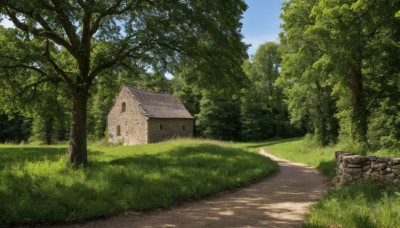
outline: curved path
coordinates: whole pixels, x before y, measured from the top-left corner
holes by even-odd
[[[320,195],[328,188],[329,182],[328,178],[320,173],[315,169],[307,166],[278,158],[261,150],[260,153],[278,162],[280,168],[279,172],[258,183],[245,187],[233,192],[220,194],[214,197],[210,197],[199,201],[190,202],[168,209],[157,210],[145,213],[134,213],[130,212],[125,214],[103,219],[94,220],[81,224],[75,224],[71,227],[191,227],[300,227],[306,213],[309,205],[315,202]]]

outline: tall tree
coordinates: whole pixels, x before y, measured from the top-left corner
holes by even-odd
[[[32,118],[32,128],[33,138],[41,141],[45,144],[49,145],[58,140],[67,140],[66,134],[67,128],[66,123],[71,121],[68,112],[68,107],[71,103],[71,101],[66,95],[66,90],[58,87],[56,83],[43,83],[39,86],[38,86],[34,95],[36,99],[29,99],[28,102],[23,100],[15,99],[13,103],[17,106],[17,109],[21,111],[23,115]],[[23,95],[21,98],[24,99]]]
[[[9,114],[0,113],[0,142],[3,143],[7,142],[20,143],[21,141],[25,141],[28,140],[31,133],[30,131],[30,127],[32,123],[30,119],[22,116],[18,114],[9,115]]]
[[[292,98],[289,107],[292,117],[301,116],[307,117],[313,122],[318,132],[326,132],[321,135],[335,129],[334,118],[328,118],[334,115],[339,119],[340,131],[341,135],[363,145],[368,144],[368,123],[373,123],[379,113],[389,113],[396,109],[392,102],[385,103],[387,99],[392,100],[398,90],[396,85],[390,78],[398,74],[395,64],[398,54],[399,20],[394,17],[400,6],[400,0],[385,2],[374,0],[291,0],[285,3],[282,17],[284,22],[281,40],[285,49],[283,59],[282,77],[283,81],[291,85],[287,91]],[[384,104],[390,104],[390,109],[376,107]],[[298,105],[303,103],[309,105]]]
[[[204,90],[202,96],[200,103],[200,113],[196,117],[196,123],[198,130],[200,136],[207,138],[222,140],[240,140],[240,103],[238,99],[228,93],[224,93],[215,91],[210,91]]]
[[[192,74],[191,80],[203,83],[236,82],[236,73],[241,71],[240,66],[246,56],[246,46],[241,42],[240,19],[247,5],[242,0],[214,1],[199,1],[195,0],[181,1],[141,0],[137,1],[125,0],[107,1],[103,0],[43,1],[33,1],[23,0],[19,1],[5,0],[0,2],[0,16],[9,18],[18,30],[18,36],[8,36],[7,46],[18,42],[35,41],[35,49],[31,54],[37,58],[21,58],[13,52],[7,52],[7,48],[1,49],[0,54],[3,69],[18,68],[25,72],[24,76],[19,72],[14,72],[13,76],[25,77],[29,79],[22,83],[27,87],[34,87],[45,81],[63,82],[73,100],[72,115],[69,148],[69,160],[71,164],[77,165],[87,163],[87,104],[91,88],[100,77],[110,77],[101,73],[105,70],[119,66],[128,65],[137,68],[152,65],[154,69],[178,67],[191,65],[197,74]],[[26,52],[22,44],[18,50]],[[7,72],[2,75],[11,76]]]
[[[325,56],[318,43],[319,37],[315,33],[309,32],[309,28],[315,24],[315,18],[310,16],[314,7],[318,4],[318,0],[292,0],[284,3],[282,16],[283,22],[282,26],[283,31],[280,35],[282,56],[283,54],[282,71],[278,83],[284,87],[288,102],[288,107],[291,117],[291,123],[305,126],[309,132],[313,133],[314,137],[319,144],[324,145],[328,144],[332,142],[336,142],[338,134],[338,122],[334,115],[336,111],[336,98],[331,96],[333,88],[329,74],[333,68],[329,57]]]
[[[390,34],[390,30],[386,29],[388,25],[393,24],[394,16],[399,7],[399,1],[384,2],[376,0],[371,1],[365,0],[321,0],[313,9],[311,17],[315,18],[315,24],[311,26],[309,32],[317,35],[319,39],[318,46],[330,60],[335,67],[331,74],[333,80],[339,81],[342,85],[346,85],[350,92],[351,102],[351,134],[353,141],[367,144],[367,136],[369,112],[367,106],[367,99],[365,89],[365,69],[369,67],[365,64],[368,59],[380,52],[374,52],[375,40],[382,34]]]
[[[266,139],[275,136],[290,136],[290,131],[294,129],[290,129],[288,114],[283,95],[282,87],[275,84],[276,80],[280,74],[281,62],[281,54],[279,50],[279,45],[273,42],[268,42],[258,47],[257,51],[250,61],[246,61],[243,66],[246,74],[250,81],[250,85],[242,90],[244,95],[242,96],[241,103],[242,140],[257,140]]]
[[[171,86],[172,91],[173,89],[173,94],[179,98],[191,114],[194,116],[200,112],[200,101],[202,97],[201,89],[197,88],[196,86],[190,85],[178,74],[173,77],[170,82]]]
[[[367,100],[367,107],[370,113],[368,136],[369,144],[374,149],[387,148],[399,150],[400,146],[400,104],[399,104],[400,90],[400,16],[386,21],[379,30],[373,39],[368,44],[371,54],[365,61],[364,69],[365,81],[365,92]],[[390,2],[394,9],[399,6],[399,1]]]

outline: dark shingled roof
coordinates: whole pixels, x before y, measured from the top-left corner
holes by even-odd
[[[193,119],[193,117],[187,110],[184,106],[179,99],[172,95],[156,92],[139,89],[130,86],[126,86],[129,90],[132,95],[136,100],[138,104],[143,111],[145,116],[149,118],[176,118]]]

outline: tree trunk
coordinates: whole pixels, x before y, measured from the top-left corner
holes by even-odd
[[[362,73],[360,68],[352,67],[351,70],[351,82],[352,104],[352,114],[351,118],[352,122],[352,140],[358,142],[363,143],[367,143],[367,131],[368,127],[367,122],[367,113],[364,100],[363,93]]]
[[[45,130],[44,143],[47,145],[51,145],[53,140],[52,141],[53,129],[53,120],[50,116],[49,118],[46,118],[44,122],[45,127],[44,132]]]
[[[70,133],[69,146],[69,160],[70,164],[76,166],[87,163],[87,136],[86,132],[87,110],[88,92],[84,91],[74,93],[74,101],[72,115],[72,121]]]

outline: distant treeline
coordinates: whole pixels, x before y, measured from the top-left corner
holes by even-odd
[[[195,136],[225,140],[260,140],[276,137],[292,137],[310,133],[315,142],[323,146],[340,142],[349,143],[362,149],[375,150],[383,148],[400,149],[400,0],[388,1],[322,0],[287,0],[282,7],[282,31],[279,44],[268,42],[260,46],[255,55],[243,63],[242,69],[224,62],[224,56],[217,56],[218,61],[197,63],[193,62],[177,68],[172,79],[166,78],[163,67],[140,71],[127,67],[117,67],[101,72],[114,77],[99,77],[92,89],[88,107],[88,123],[87,130],[92,140],[98,140],[106,137],[106,117],[122,84],[129,84],[140,88],[171,93],[179,97],[188,109],[195,117]],[[24,112],[24,105],[19,105],[19,114],[8,120],[5,115],[1,115],[0,141],[40,140],[46,143],[67,139],[70,125],[71,99],[65,89],[53,82],[42,86],[40,90],[33,90],[24,97],[35,95],[36,99],[28,104],[29,109]],[[211,63],[228,77],[223,80],[218,80],[206,69]],[[10,107],[2,111],[12,117],[13,111]]]
[[[248,61],[244,63],[243,68],[245,73],[243,81],[234,88],[218,89],[202,88],[186,80],[179,74],[169,79],[164,74],[159,72],[135,74],[127,71],[119,72],[112,81],[100,81],[91,92],[93,96],[89,99],[88,118],[88,132],[90,140],[100,140],[106,136],[107,115],[122,84],[127,84],[145,89],[164,92],[173,94],[180,98],[191,114],[195,116],[195,136],[224,140],[260,140],[275,137],[291,137],[305,134],[304,128],[291,125],[287,106],[284,101],[283,88],[274,84],[280,73],[281,56],[279,52],[279,46],[274,43],[266,43],[258,48],[257,53]],[[40,98],[42,103],[33,114],[25,115],[21,114],[7,119],[7,115],[2,115],[1,123],[4,127],[0,131],[0,142],[20,142],[26,140],[39,140],[46,144],[68,139],[70,121],[70,104],[69,97],[55,97],[47,95]]]

